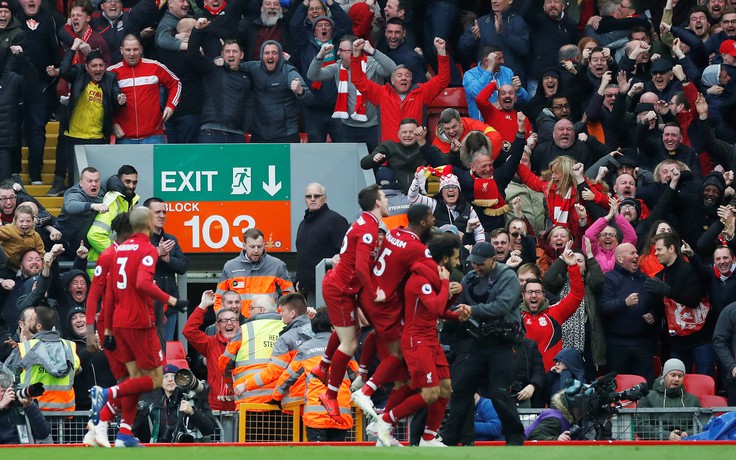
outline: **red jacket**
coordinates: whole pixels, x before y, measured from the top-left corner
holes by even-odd
[[[491,141],[492,157],[495,160],[498,156],[504,144],[504,140],[499,132],[492,127],[480,121],[467,117],[461,117],[461,123],[463,127],[463,133],[461,141],[472,131],[480,131]],[[438,126],[437,134],[434,138],[433,145],[440,149],[444,153],[450,153],[451,143],[446,140],[447,139],[441,132],[440,126]]]
[[[390,82],[382,86],[366,78],[365,74],[361,70],[361,59],[351,59],[351,75],[355,86],[370,103],[379,108],[380,113],[381,137],[382,142],[389,140],[399,143],[398,132],[401,119],[412,118],[422,124],[424,106],[432,102],[450,83],[450,76],[449,57],[438,55],[438,74],[425,83],[419,85],[408,92],[403,101]]]
[[[578,265],[568,266],[568,273],[570,280],[570,292],[557,304],[542,309],[535,313],[529,312],[522,304],[522,320],[526,333],[526,337],[535,341],[543,358],[545,368],[547,372],[553,365],[554,358],[562,348],[562,324],[575,313],[584,297],[584,286]]]
[[[491,96],[497,89],[497,82],[491,81],[476,97],[475,101],[481,115],[486,123],[496,129],[501,135],[504,141],[513,143],[518,131],[517,114],[517,110],[512,110],[507,112],[501,110],[492,104],[489,100]],[[525,123],[526,129],[526,138],[532,133],[532,128],[528,118]]]
[[[119,125],[127,138],[139,139],[163,133],[162,112],[160,108],[160,86],[166,88],[168,92],[166,107],[175,109],[179,102],[181,91],[181,84],[179,80],[167,67],[155,60],[141,58],[138,64],[132,67],[127,64],[124,60],[112,66],[108,70],[116,74],[120,88],[126,97],[126,104],[117,110],[113,121]]]
[[[206,359],[208,382],[210,386],[209,403],[212,410],[229,411],[235,411],[235,406],[234,401],[221,401],[217,397],[228,395],[229,391],[226,387],[223,376],[218,365],[218,359],[224,352],[228,342],[218,331],[215,336],[209,336],[200,329],[204,321],[206,311],[198,307],[193,310],[183,329],[183,335],[194,348]]]

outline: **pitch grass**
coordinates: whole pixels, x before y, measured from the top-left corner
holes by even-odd
[[[132,449],[64,448],[40,448],[0,449],[0,456],[4,459],[24,458],[31,459],[42,458],[58,460],[167,460],[171,459],[182,460],[194,459],[203,460],[241,460],[245,458],[271,460],[381,460],[385,459],[416,460],[486,460],[500,455],[503,460],[591,460],[595,459],[618,460],[691,460],[695,458],[714,460],[732,459],[736,450],[735,445],[701,445],[687,443],[675,445],[637,446],[542,446],[506,447],[502,446],[442,448],[386,448],[364,447],[298,447],[250,447],[244,446],[200,447],[163,447]]]

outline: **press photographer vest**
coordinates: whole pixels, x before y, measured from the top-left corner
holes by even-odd
[[[80,360],[76,353],[76,343],[65,339],[60,339],[66,353],[68,363],[71,358],[71,367],[66,375],[58,378],[49,373],[39,364],[34,364],[30,369],[24,369],[20,376],[20,387],[27,387],[34,383],[40,382],[44,384],[45,392],[37,398],[40,409],[44,411],[75,411],[75,393],[73,388],[75,372],[80,366]],[[35,353],[34,346],[44,346],[45,342],[38,339],[32,339],[19,343],[18,348],[22,361],[29,353]]]

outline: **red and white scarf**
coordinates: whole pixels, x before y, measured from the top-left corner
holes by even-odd
[[[81,51],[77,51],[73,59],[72,64],[85,64],[85,57]],[[78,36],[83,42],[87,43],[91,35],[92,31],[92,27],[88,26],[82,36]],[[66,24],[64,27],[67,32],[73,37],[77,37],[77,35],[69,24]]]
[[[346,119],[351,118],[354,120],[363,122],[367,121],[366,108],[366,104],[361,92],[356,87],[356,100],[352,115],[348,113],[348,95],[349,77],[347,69],[340,65],[339,72],[339,80],[337,88],[338,92],[335,108],[332,118]],[[364,54],[360,57],[361,61],[361,71],[365,74],[367,66],[367,56]]]

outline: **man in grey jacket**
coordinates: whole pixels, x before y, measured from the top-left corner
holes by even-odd
[[[242,63],[240,67],[251,79],[255,105],[256,116],[252,127],[251,143],[299,143],[298,119],[301,105],[312,100],[313,95],[294,66],[285,62],[282,45],[274,40],[268,40],[263,43],[260,54],[261,60]]]
[[[62,233],[61,242],[67,250],[65,252],[70,261],[74,258],[75,251],[68,250],[70,245],[74,245],[86,238],[87,231],[98,213],[104,213],[108,212],[108,206],[104,204],[102,198],[104,194],[100,182],[100,173],[95,167],[86,167],[80,173],[80,183],[69,188],[64,194],[64,199],[61,212],[54,227]]]
[[[359,93],[353,84],[350,72],[353,44],[357,39],[353,36],[344,36],[338,44],[337,61],[328,65],[324,65],[324,58],[334,49],[334,45],[329,43],[323,45],[318,53],[312,61],[307,72],[307,78],[313,81],[324,81],[334,78],[338,88],[338,98],[332,118],[341,118],[343,125],[338,142],[365,142],[370,153],[378,146],[378,111],[375,106],[366,101],[364,109],[358,105],[358,97]],[[365,42],[364,50],[368,56],[365,65],[366,78],[380,85],[384,84],[386,79],[390,77],[397,66],[389,57],[372,47],[369,42]],[[340,94],[346,94],[347,98],[341,98]]]

